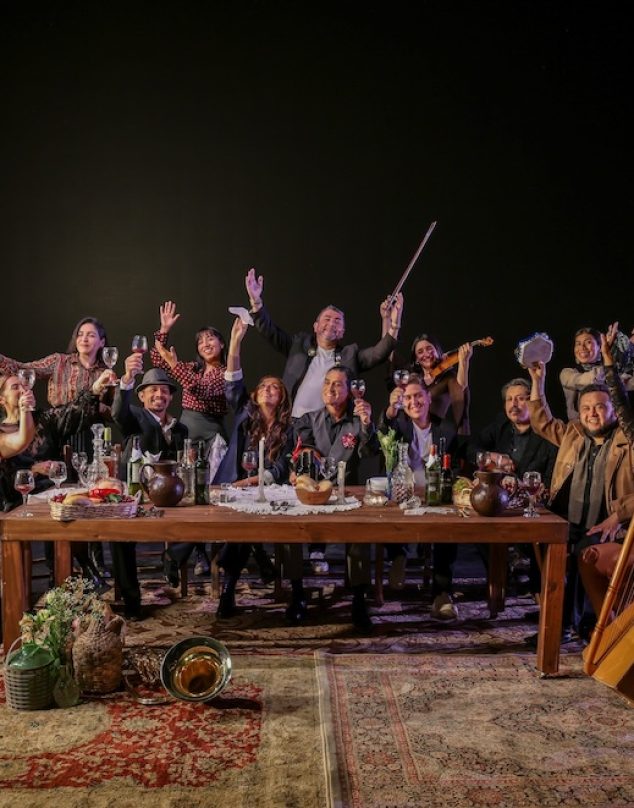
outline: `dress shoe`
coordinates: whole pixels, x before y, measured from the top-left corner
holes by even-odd
[[[235,595],[234,591],[226,591],[220,594],[218,607],[216,613],[217,618],[228,619],[235,616],[237,612],[235,602]]]
[[[442,620],[450,620],[459,618],[458,611],[451,597],[448,593],[444,592],[434,598],[431,610],[431,617]]]
[[[210,563],[206,553],[201,551],[197,551],[196,556],[196,560],[194,568],[194,576],[199,577],[210,573]]]
[[[566,644],[573,641],[573,633],[571,627],[564,627],[562,630],[560,644]],[[534,633],[524,638],[524,643],[530,648],[535,650],[537,647],[539,633]]]
[[[163,574],[166,581],[171,587],[177,588],[180,584],[180,580],[178,563],[169,555],[167,551],[163,551],[162,558]]]
[[[298,625],[304,622],[308,615],[306,602],[303,600],[292,599],[288,607],[285,612],[285,616],[288,623],[292,625]]]
[[[353,600],[351,612],[352,612],[352,621],[355,627],[356,628],[362,631],[370,630],[373,626],[373,622],[368,612],[365,598],[355,597]]]

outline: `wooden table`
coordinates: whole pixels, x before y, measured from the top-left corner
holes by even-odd
[[[520,512],[494,518],[437,515],[407,516],[393,504],[381,508],[365,507],[345,512],[294,517],[273,513],[263,516],[241,513],[224,507],[202,506],[165,509],[164,518],[94,519],[60,522],[50,519],[48,504],[33,503],[28,506],[35,515],[31,518],[20,518],[21,507],[0,517],[2,549],[2,613],[4,646],[8,648],[19,633],[19,621],[26,608],[22,543],[37,540],[55,541],[56,582],[60,583],[71,573],[71,541],[118,541],[157,542],[248,541],[294,543],[393,543],[487,543],[491,545],[493,564],[505,564],[507,544],[540,542],[544,547],[539,634],[536,663],[538,670],[547,675],[558,671],[568,522],[545,511],[539,519],[525,519]],[[353,494],[362,495],[361,489],[353,489]]]

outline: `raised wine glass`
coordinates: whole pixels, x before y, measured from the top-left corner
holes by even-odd
[[[353,379],[350,384],[350,390],[352,395],[354,399],[361,399],[364,397],[366,390],[366,382],[362,379]]]
[[[113,346],[107,346],[102,349],[102,357],[105,365],[111,370],[113,369],[118,359],[118,348]],[[116,386],[116,381],[111,381],[113,382],[109,382],[108,386]]]
[[[242,455],[242,465],[243,469],[247,472],[247,479],[251,479],[251,472],[257,470],[258,466],[258,453],[254,450],[245,450]]]
[[[66,463],[59,461],[53,461],[50,465],[48,473],[49,478],[55,483],[56,492],[59,492],[61,485],[67,478],[67,472]]]
[[[541,488],[541,474],[536,471],[528,471],[524,473],[522,480],[522,485],[529,497],[529,503],[523,512],[523,516],[529,518],[536,518],[540,516],[535,506],[536,498]]]
[[[403,391],[408,384],[410,375],[409,371],[405,369],[395,370],[393,373],[393,378],[394,384],[398,387]],[[394,403],[394,408],[398,410],[402,409],[402,398]]]
[[[23,388],[33,389],[36,379],[36,374],[34,369],[28,369],[20,368],[17,373],[18,378]],[[29,407],[28,410],[32,412],[35,408],[33,407]]]
[[[134,335],[132,342],[131,349],[133,353],[138,353],[143,354],[147,353],[148,349],[148,344],[147,337],[143,335]]]
[[[18,516],[25,517],[32,517],[33,513],[28,511],[28,494],[34,489],[35,485],[33,473],[29,470],[17,470],[15,477],[14,484],[15,489],[22,495],[23,503],[25,510]]]

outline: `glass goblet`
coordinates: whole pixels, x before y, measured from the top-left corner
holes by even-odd
[[[113,346],[107,346],[102,349],[102,356],[104,364],[111,370],[113,369],[118,359],[118,348]],[[108,386],[116,386],[116,382],[113,381],[108,383]]]
[[[360,399],[364,397],[366,390],[366,382],[362,379],[353,379],[350,384],[350,390],[352,395],[354,399]]]
[[[534,471],[528,471],[524,473],[522,480],[522,486],[528,495],[529,503],[522,515],[528,518],[536,518],[540,516],[535,507],[536,498],[540,490],[542,481],[540,472]]]
[[[243,469],[247,472],[247,479],[251,479],[251,472],[257,470],[258,466],[258,453],[254,450],[245,450],[242,455],[242,465]]]
[[[34,369],[30,369],[20,368],[17,373],[18,378],[22,387],[26,389],[32,390],[35,384],[36,378],[36,373]],[[28,407],[28,411],[32,411],[36,408],[32,407]]]
[[[147,337],[143,335],[134,335],[132,342],[131,349],[133,353],[138,353],[143,354],[147,353],[148,349],[148,344]]]
[[[332,480],[337,472],[337,461],[333,456],[328,456],[321,459],[320,464],[320,472],[323,477],[328,480]]]
[[[49,478],[53,481],[57,492],[59,492],[61,485],[67,478],[67,472],[66,463],[59,461],[53,461],[50,465],[48,473]]]
[[[28,496],[35,486],[34,476],[31,471],[22,469],[16,472],[14,483],[14,488],[22,495],[23,503],[25,510],[18,516],[25,517],[32,517],[33,513],[28,511]]]

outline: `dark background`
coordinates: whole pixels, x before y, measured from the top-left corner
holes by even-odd
[[[583,11],[578,3],[341,2],[337,3],[209,2],[4,2],[0,6],[0,77],[2,97],[1,288],[0,352],[26,361],[65,348],[74,323],[85,314],[97,315],[124,356],[133,333],[153,333],[161,301],[172,297],[183,315],[172,336],[182,358],[193,358],[193,332],[205,323],[230,332],[229,305],[245,304],[243,276],[252,264],[265,276],[265,298],[275,318],[290,331],[310,328],[318,310],[330,301],[346,310],[348,340],[371,345],[379,336],[378,304],[393,288],[432,219],[438,227],[406,287],[403,346],[424,329],[438,334],[446,350],[490,334],[497,340],[492,348],[476,349],[472,364],[472,423],[478,429],[498,411],[500,385],[521,371],[512,354],[516,343],[536,330],[548,331],[555,343],[548,393],[557,414],[565,412],[556,373],[571,362],[573,332],[585,323],[602,328],[616,318],[628,332],[632,326],[631,28],[624,18],[628,4],[606,4]],[[243,344],[248,385],[265,372],[280,372],[284,362],[253,332]],[[370,400],[384,404],[383,370],[368,374]]]

